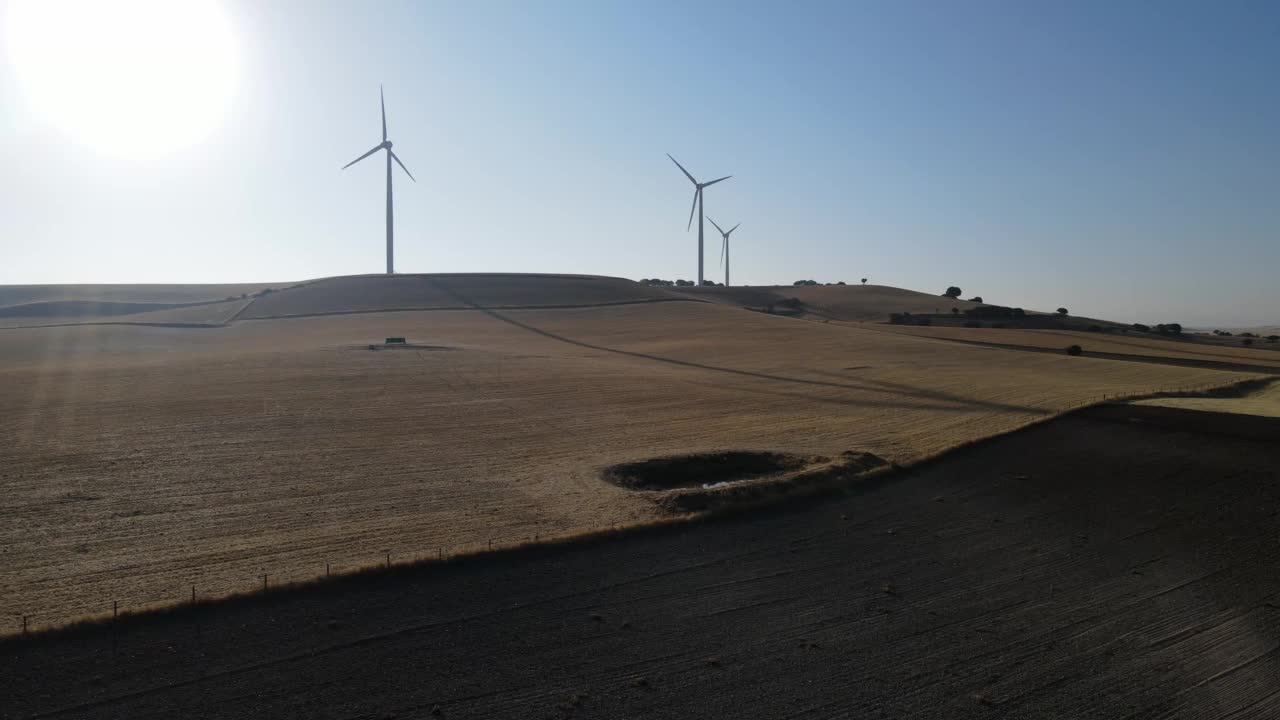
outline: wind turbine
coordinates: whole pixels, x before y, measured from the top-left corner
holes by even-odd
[[[726,231],[722,228],[712,219],[708,217],[710,221],[722,235],[723,240],[721,258],[721,263],[724,267],[725,271],[725,279],[724,283],[726,287],[730,285],[729,248],[729,240],[731,233],[739,227],[741,223],[738,224]]]
[[[695,187],[695,191],[689,221],[687,225],[687,230],[691,225],[694,209],[698,210],[699,224],[698,247],[698,286],[702,286],[704,274],[704,253],[703,249],[704,237],[703,208],[703,192],[705,188],[732,177],[728,176],[704,183],[700,183],[681,165],[668,153],[669,157],[691,182]]]
[[[394,274],[394,241],[393,218],[392,160],[416,183],[416,180],[392,150],[393,143],[388,139],[385,104],[382,87],[380,84],[380,99],[382,114],[382,142],[370,150],[343,167],[344,170],[353,165],[381,150],[386,150],[386,274]]]

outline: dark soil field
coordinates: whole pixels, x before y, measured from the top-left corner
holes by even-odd
[[[104,625],[0,642],[0,717],[83,718],[1057,718],[1259,719],[1280,717],[1280,544],[1275,536],[1280,499],[1280,419],[1112,404],[1077,413],[950,454],[915,470],[863,481],[844,495],[684,526],[643,530],[628,536],[399,570],[196,609],[122,620],[115,635]]]

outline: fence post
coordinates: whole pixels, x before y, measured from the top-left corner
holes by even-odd
[[[264,574],[260,577],[262,577],[263,585],[263,590],[266,591],[268,586],[267,581],[267,574]]]
[[[27,615],[22,615],[22,632],[25,636],[28,632],[28,620]]]
[[[330,563],[326,561],[326,577],[330,577]]]
[[[196,586],[193,584],[191,587],[191,602],[194,606],[196,602]]]
[[[391,564],[390,553],[388,550],[386,553],[386,568],[390,568]]]

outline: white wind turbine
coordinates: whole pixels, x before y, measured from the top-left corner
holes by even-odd
[[[394,247],[392,161],[399,165],[415,184],[416,180],[392,150],[393,143],[388,139],[385,104],[382,88],[380,85],[380,100],[382,112],[382,142],[370,150],[341,168],[346,169],[380,150],[386,150],[386,274],[394,274]]]
[[[727,176],[701,184],[681,165],[668,152],[668,156],[694,185],[695,189],[687,230],[691,224],[694,210],[698,210],[699,223],[698,246],[698,286],[702,286],[704,279],[704,252],[703,248],[704,240],[703,207],[703,189],[733,176]]]
[[[706,218],[711,222],[722,235],[723,241],[722,245],[721,262],[725,271],[725,278],[724,283],[726,287],[730,285],[730,263],[729,242],[730,236],[742,223],[738,223],[727,231],[720,227],[711,217]]]

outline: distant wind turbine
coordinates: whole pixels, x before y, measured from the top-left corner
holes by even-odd
[[[723,241],[722,245],[721,262],[725,271],[725,278],[724,283],[726,287],[730,285],[729,242],[730,236],[742,223],[738,223],[727,231],[720,227],[712,218],[708,217],[708,219],[722,235]]]
[[[728,176],[704,183],[700,183],[681,165],[668,152],[668,156],[694,185],[695,189],[687,230],[691,225],[694,209],[698,212],[699,223],[698,246],[698,286],[702,286],[704,281],[704,251],[703,194],[705,188],[732,177]]]
[[[382,142],[370,150],[343,167],[344,170],[353,165],[381,150],[386,150],[386,274],[394,274],[394,245],[393,212],[392,160],[399,165],[404,172],[416,183],[415,179],[392,149],[393,144],[388,138],[385,105],[385,99],[380,85],[380,100],[382,112]]]

